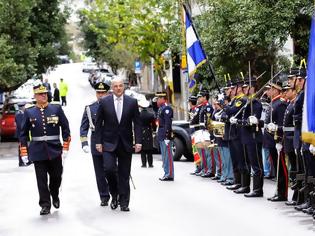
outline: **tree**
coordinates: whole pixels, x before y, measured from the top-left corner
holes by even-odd
[[[4,91],[10,91],[15,89],[36,74],[40,74],[46,71],[49,66],[55,66],[57,63],[57,57],[58,51],[61,46],[67,43],[67,39],[64,35],[64,27],[68,15],[66,11],[62,13],[59,7],[60,0],[45,1],[41,0],[28,0],[14,1],[0,0],[0,43],[1,47],[0,52],[0,89]]]
[[[109,63],[113,63],[118,67],[124,67],[126,60],[131,59],[127,63],[133,65],[135,58],[140,58],[144,63],[149,62],[151,57],[155,59],[155,67],[159,74],[163,88],[164,84],[162,70],[162,65],[161,54],[168,49],[171,42],[171,35],[178,32],[179,37],[179,21],[177,13],[178,5],[172,1],[164,0],[153,0],[149,1],[143,0],[124,1],[118,0],[100,0],[95,3],[90,10],[85,9],[82,13],[84,16],[85,23],[80,25],[88,26],[88,29],[83,27],[83,31],[90,33],[89,30],[92,30],[97,36],[95,41],[89,45],[93,46],[91,51],[96,57],[100,56]],[[125,58],[121,62],[121,58],[115,55],[127,54],[131,57]],[[170,31],[174,25],[177,25],[177,31]],[[86,40],[90,39],[89,35],[86,33]],[[99,54],[105,49],[106,54]]]
[[[200,33],[205,50],[213,64],[219,77],[223,78],[223,74],[230,73],[233,77],[240,76],[240,72],[246,73],[248,70],[248,61],[251,61],[252,73],[257,75],[265,71],[270,71],[270,65],[278,65],[284,58],[277,53],[282,48],[290,33],[298,32],[292,28],[297,23],[296,19],[301,14],[305,17],[309,17],[312,11],[310,1],[290,0],[253,0],[249,1],[241,0],[200,0],[200,3],[204,5],[206,10],[203,14],[195,18],[195,22]],[[303,42],[308,41],[308,34],[303,34]],[[302,42],[296,42],[302,45]]]

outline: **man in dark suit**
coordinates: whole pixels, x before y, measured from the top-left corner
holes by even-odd
[[[130,188],[129,183],[131,164],[131,160],[133,148],[133,136],[132,127],[134,127],[135,148],[135,152],[140,152],[142,147],[141,142],[141,121],[139,118],[139,112],[137,100],[126,95],[124,95],[124,87],[122,79],[118,78],[113,78],[111,86],[114,93],[105,97],[100,100],[99,107],[97,111],[95,128],[96,146],[97,151],[103,152],[104,166],[112,199],[110,206],[115,210],[118,206],[118,196],[121,211],[129,211]],[[116,173],[118,168],[118,179]]]

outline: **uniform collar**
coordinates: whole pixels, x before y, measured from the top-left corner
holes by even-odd
[[[235,95],[235,99],[237,99],[241,98],[245,96],[242,92],[241,94],[240,94],[236,96]]]
[[[49,103],[48,102],[42,105],[40,105],[36,103],[36,106],[41,109],[45,109],[48,105]]]
[[[272,103],[273,102],[281,98],[281,94],[278,95],[272,99]]]

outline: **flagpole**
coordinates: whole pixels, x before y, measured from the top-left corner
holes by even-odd
[[[202,49],[202,50],[206,58],[207,64],[213,79],[215,83],[215,87],[217,88],[219,93],[221,92],[220,89],[220,88],[216,79],[216,78],[212,65],[209,60],[208,57],[208,56],[205,52],[203,48]],[[198,32],[197,32],[195,27],[191,19],[191,16],[189,11],[188,13],[188,9],[185,3],[183,3],[183,6],[185,10],[187,15],[190,17],[191,25],[196,35],[198,40],[201,42],[200,39]],[[211,81],[210,82],[211,84]]]

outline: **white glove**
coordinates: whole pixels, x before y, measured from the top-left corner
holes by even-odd
[[[89,146],[87,145],[83,146],[82,148],[85,153],[89,153]]]
[[[62,153],[62,158],[65,159],[66,159],[68,152],[69,151],[63,150]]]
[[[220,93],[222,94],[218,94],[218,99],[219,101],[224,99],[225,95],[224,97],[224,94]]]
[[[276,143],[276,148],[279,153],[282,149],[283,147],[283,145],[281,143]]]
[[[22,156],[21,158],[24,164],[26,165],[29,161],[28,156]]]
[[[309,148],[309,151],[313,154],[311,155],[315,155],[315,146],[311,144]]]
[[[170,142],[170,140],[164,140],[164,141],[166,145],[167,147]]]
[[[221,114],[219,113],[217,113],[214,115],[215,119],[215,120],[219,121],[221,117]]]
[[[237,119],[235,117],[231,117],[229,120],[231,124],[237,124]]]
[[[270,132],[274,132],[277,131],[278,127],[277,125],[273,123],[269,123],[267,126],[267,128]]]
[[[257,125],[258,123],[258,119],[254,116],[250,116],[248,117],[249,121],[249,124],[252,125]]]

